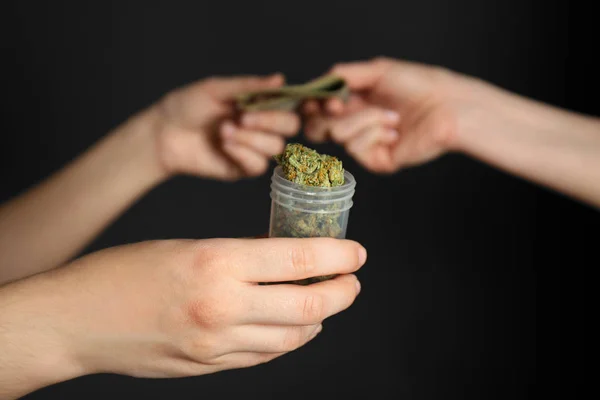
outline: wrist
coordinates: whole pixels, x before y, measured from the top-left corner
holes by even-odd
[[[459,128],[457,132],[456,150],[457,150],[507,172],[584,202],[596,205],[600,204],[600,191],[595,183],[599,181],[599,164],[597,155],[600,150],[600,124],[596,118],[575,113],[487,85],[479,92],[466,103],[466,112],[458,112]]]
[[[552,112],[548,112],[548,107],[479,79],[469,77],[460,91],[464,94],[457,111],[457,126],[453,149],[474,156],[479,156],[478,151],[483,142],[491,144],[496,142],[501,143],[508,138],[513,139],[532,132],[544,131],[555,128],[554,124],[551,120],[555,118]]]
[[[0,351],[0,398],[17,398],[44,387],[84,375],[88,372],[79,364],[70,344],[72,339],[61,326],[68,317],[68,310],[61,309],[56,299],[64,291],[57,292],[49,274],[43,274],[0,287]]]
[[[161,183],[171,177],[171,173],[164,165],[160,157],[158,136],[163,128],[163,123],[161,115],[155,106],[152,106],[132,116],[113,133],[128,156],[135,165],[136,177],[139,183],[149,189]]]

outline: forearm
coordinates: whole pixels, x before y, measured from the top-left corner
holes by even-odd
[[[499,91],[490,96],[490,108],[485,112],[472,115],[460,125],[457,137],[457,148],[474,157],[510,173],[544,186],[596,207],[600,207],[600,119],[577,114],[530,100],[503,91]]]
[[[86,374],[70,352],[68,339],[60,333],[57,324],[66,317],[59,312],[56,296],[60,293],[65,294],[52,284],[52,280],[44,274],[37,276],[0,287],[0,399],[16,399],[45,386]]]
[[[57,266],[69,260],[143,194],[162,180],[164,176],[156,157],[155,142],[152,131],[158,122],[152,111],[147,111],[132,118],[57,173],[25,193],[11,200],[0,208],[0,284],[34,274]]]

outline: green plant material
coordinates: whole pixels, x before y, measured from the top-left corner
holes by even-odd
[[[335,97],[345,102],[349,99],[350,91],[344,79],[336,76],[329,75],[298,85],[288,85],[276,88],[248,92],[240,94],[236,99],[237,108],[242,111],[283,110],[292,111],[296,109],[305,101],[310,99],[321,100]]]
[[[287,179],[296,183],[309,186],[322,187],[332,187],[344,185],[344,170],[341,161],[333,156],[320,154],[316,151],[300,144],[296,143],[290,143],[286,147],[283,153],[275,156],[275,159],[282,168]]]
[[[343,225],[344,212],[335,212],[341,208],[340,203],[322,204],[315,202],[310,212],[299,210],[307,207],[306,199],[291,199],[286,199],[285,204],[273,203],[270,232],[270,237],[295,237],[299,238],[314,237],[325,237],[344,238]],[[344,184],[344,169],[341,161],[333,156],[323,154],[300,144],[292,143],[287,145],[283,153],[274,157],[281,167],[286,179],[300,185],[311,187],[336,187]],[[330,275],[310,278],[293,282],[300,284],[308,284],[333,278],[336,275]]]

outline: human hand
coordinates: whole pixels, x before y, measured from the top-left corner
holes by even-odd
[[[299,120],[296,114],[283,111],[266,111],[246,113],[237,116],[233,100],[236,95],[242,92],[277,87],[284,83],[283,77],[277,74],[266,77],[251,76],[231,77],[212,77],[170,92],[155,106],[159,116],[157,126],[157,149],[160,162],[168,175],[181,174],[192,174],[204,177],[223,180],[232,180],[260,175],[267,170],[271,157],[283,150],[286,138],[295,135],[299,128]]]
[[[47,378],[44,374],[66,371],[64,377],[106,372],[142,377],[179,377],[212,373],[223,370],[247,367],[266,362],[303,346],[318,334],[325,319],[346,309],[353,303],[361,287],[354,273],[366,262],[366,250],[356,242],[330,238],[291,239],[283,238],[258,239],[171,240],[139,243],[107,249],[82,257],[68,266],[15,283],[0,291],[0,305],[2,310],[0,338],[10,344],[5,353],[10,369],[4,370],[0,362],[0,382],[14,382],[6,374],[18,374],[17,382]],[[328,274],[340,274],[333,279],[306,286],[293,284],[261,285],[257,282],[281,282]],[[32,358],[13,354],[20,349],[26,353],[39,352],[40,356]],[[40,362],[42,366],[21,365]],[[62,380],[56,377],[45,383]],[[48,370],[47,364],[58,365]]]
[[[338,99],[332,99],[321,105],[315,101],[306,103],[303,112],[307,120],[305,131],[308,139],[314,142],[333,141],[344,146],[347,152],[366,168],[375,172],[390,173],[404,167],[420,164],[433,159],[453,148],[461,115],[478,106],[473,95],[476,86],[475,81],[442,68],[382,58],[369,61],[340,64],[332,68],[328,73],[340,76],[346,80],[352,92],[350,100],[345,105]]]

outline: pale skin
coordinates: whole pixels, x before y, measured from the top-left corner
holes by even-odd
[[[259,112],[237,116],[230,100],[239,92],[282,85],[283,78],[278,76],[210,78],[173,91],[150,107],[139,112],[54,175],[0,206],[0,399],[16,399],[44,386],[87,374],[110,372],[139,377],[178,377],[206,374],[263,363],[303,346],[318,334],[325,319],[350,307],[361,288],[354,274],[366,261],[366,249],[354,241],[330,239],[231,239],[151,241],[107,249],[72,260],[92,239],[146,192],[177,173],[230,181],[257,176],[265,172],[273,155],[282,151],[286,139],[298,133],[299,116],[285,112]],[[261,285],[257,282],[285,281],[338,273],[336,279],[310,286],[288,285]]]
[[[361,290],[355,273],[367,259],[364,248],[353,241],[328,238],[298,239],[257,239],[167,240],[114,247],[85,256],[64,267],[5,285],[0,291],[0,399],[15,399],[44,386],[85,375],[106,372],[153,378],[196,376],[261,364],[300,348],[319,334],[325,319],[348,308]],[[306,286],[291,284],[261,285],[257,282],[280,282],[328,274],[341,274],[331,280]]]
[[[346,79],[352,91],[351,100],[346,104],[334,99],[322,104],[314,102],[305,104],[303,112],[306,119],[306,136],[314,142],[331,140],[341,145],[364,167],[375,173],[392,173],[430,161],[447,152],[459,152],[475,158],[502,170],[553,190],[596,208],[600,208],[600,118],[574,113],[522,97],[483,81],[435,66],[385,58],[371,60],[340,64],[327,71]]]

